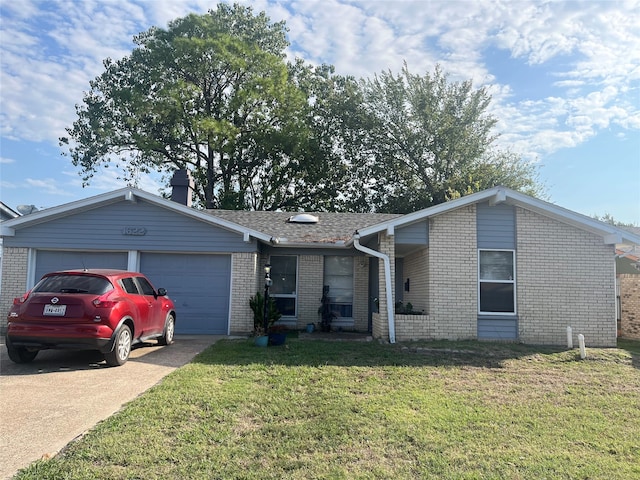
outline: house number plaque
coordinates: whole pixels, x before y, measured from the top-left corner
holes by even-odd
[[[128,226],[123,228],[122,233],[124,235],[138,236],[142,236],[146,235],[147,232],[145,227]]]

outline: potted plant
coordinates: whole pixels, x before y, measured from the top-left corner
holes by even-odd
[[[321,332],[330,332],[331,328],[331,323],[334,318],[336,318],[336,314],[332,311],[331,306],[329,295],[329,289],[331,288],[327,285],[323,285],[323,294],[321,300],[321,305],[318,310],[321,317]]]
[[[287,330],[286,326],[282,325],[272,325],[269,330],[268,335],[268,343],[273,346],[282,345],[286,342]]]
[[[249,301],[251,309],[253,313],[254,325],[254,330],[255,344],[261,346],[267,346],[269,339],[269,334],[274,324],[281,316],[272,297],[268,297],[268,302],[266,306],[266,311],[267,327],[265,331],[265,295],[258,291],[255,295],[251,297]]]

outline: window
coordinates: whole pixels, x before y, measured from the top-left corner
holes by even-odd
[[[341,256],[325,256],[324,261],[324,285],[329,287],[329,298],[332,311],[336,316],[336,319],[353,317],[353,292],[354,288],[353,261],[353,257]]]
[[[479,313],[496,314],[515,314],[515,252],[511,250],[479,250]]]
[[[143,277],[135,277],[135,279],[138,284],[140,290],[143,295],[154,295],[154,297],[156,293],[154,289],[148,281]]]
[[[296,317],[297,283],[297,256],[270,256],[272,285],[270,289],[270,296],[272,296],[280,313],[285,317]]]
[[[134,278],[123,278],[121,281],[123,288],[127,293],[132,294],[138,294],[138,290],[133,279]]]
[[[113,289],[112,285],[107,278],[88,275],[61,274],[59,275],[47,276],[36,285],[32,291],[37,292],[64,293],[85,293],[97,295],[101,295]]]

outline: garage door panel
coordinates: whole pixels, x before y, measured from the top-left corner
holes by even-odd
[[[177,316],[176,333],[183,334],[228,334],[228,326],[231,260],[229,255],[164,254],[152,253],[142,253],[140,259],[140,270],[149,278],[156,288],[166,288],[169,296],[175,303]]]
[[[125,252],[89,252],[38,250],[36,253],[36,260],[35,277],[37,282],[44,274],[54,271],[89,268],[100,268],[127,269],[128,254]]]

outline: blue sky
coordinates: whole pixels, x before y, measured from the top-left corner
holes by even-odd
[[[411,73],[431,72],[438,62],[453,80],[472,79],[476,87],[486,86],[494,98],[490,110],[498,119],[499,144],[540,165],[540,177],[552,202],[587,215],[612,214],[617,220],[640,225],[640,20],[640,1],[514,1],[482,0],[362,1],[324,0],[276,1],[262,0],[248,3],[257,11],[266,11],[273,21],[285,20],[289,28],[290,58],[300,57],[309,62],[334,64],[338,73],[368,78],[383,70],[399,71],[406,60]],[[117,59],[131,53],[133,36],[153,26],[166,27],[168,21],[192,12],[205,13],[216,1],[182,0],[0,0],[0,200],[12,208],[28,203],[44,209],[125,186],[114,169],[104,170],[84,189],[77,169],[62,154],[57,140],[75,120],[75,108],[92,79],[103,72],[102,62],[106,57]],[[138,186],[156,194],[162,186],[160,177],[142,177]]]

